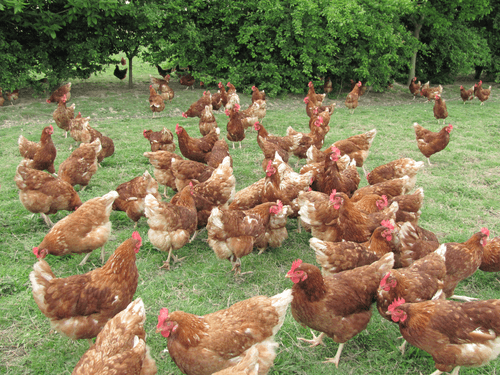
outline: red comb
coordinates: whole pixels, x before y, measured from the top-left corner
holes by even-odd
[[[33,253],[38,259],[39,255],[39,251],[38,247],[33,247]]]
[[[240,105],[236,103],[235,106],[236,111],[239,111],[241,107]]]
[[[308,104],[307,103],[309,102],[309,98],[307,97],[304,98],[304,103]]]
[[[382,287],[386,284],[387,280],[390,276],[390,272],[387,272],[385,276],[382,279],[380,283],[381,288]]]
[[[484,235],[488,236],[490,235],[490,231],[485,227],[484,226],[481,230],[481,233],[486,234]]]
[[[158,317],[158,323],[157,328],[159,328],[163,325],[164,321],[168,318],[168,309],[166,308],[161,308],[160,313]]]
[[[313,84],[311,80],[308,84],[309,87],[312,87],[313,85]]]
[[[394,228],[394,227],[390,221],[388,220],[382,220],[381,225],[391,230],[395,229]]]
[[[289,273],[293,273],[302,263],[302,260],[300,259],[298,259],[293,262],[290,270]]]
[[[330,200],[332,203],[334,199],[337,192],[336,193],[336,189],[333,189],[331,194],[330,195],[329,200],[330,198]]]
[[[401,297],[395,300],[389,305],[388,310],[389,311],[393,311],[399,306],[405,303],[405,299]]]

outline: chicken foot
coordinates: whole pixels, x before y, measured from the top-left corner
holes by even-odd
[[[310,347],[314,347],[320,345],[326,346],[323,341],[323,339],[322,339],[325,334],[326,333],[321,332],[319,336],[316,336],[312,330],[311,333],[313,336],[313,338],[311,340],[303,338],[298,337],[297,339],[311,344]]]
[[[46,214],[42,213],[40,213],[40,214],[46,225],[50,228],[54,226],[54,225],[50,219]]]
[[[327,358],[327,360],[322,363],[334,363],[337,369],[338,367],[338,366],[340,358],[344,345],[344,343],[340,343],[337,352],[334,358]]]

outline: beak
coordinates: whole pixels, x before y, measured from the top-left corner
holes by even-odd
[[[287,278],[291,278],[291,277],[288,273],[284,276]]]
[[[158,333],[162,331],[161,329],[157,327],[156,329],[156,333]]]

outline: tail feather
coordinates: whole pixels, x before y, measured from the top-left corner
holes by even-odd
[[[285,291],[270,298],[272,306],[274,306],[279,316],[279,320],[278,324],[273,327],[273,336],[277,333],[281,327],[284,321],[286,314],[287,309],[293,299],[292,294],[292,289],[286,289]]]

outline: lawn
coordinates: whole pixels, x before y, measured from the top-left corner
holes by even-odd
[[[0,294],[1,298],[0,331],[0,374],[69,374],[88,347],[87,340],[73,341],[51,332],[48,320],[40,311],[34,301],[28,276],[36,259],[31,250],[41,242],[48,229],[38,214],[34,216],[21,205],[14,180],[15,170],[21,159],[16,142],[20,134],[38,142],[42,128],[53,123],[52,116],[55,106],[45,103],[46,96],[34,97],[29,89],[22,89],[17,104],[0,106],[0,134],[2,141],[0,175],[2,198],[0,202]],[[161,374],[181,374],[165,350],[167,342],[155,329],[160,307],[202,315],[225,308],[236,302],[259,294],[271,296],[293,286],[285,276],[295,258],[315,264],[314,252],[309,246],[310,233],[297,233],[297,219],[289,219],[287,226],[289,236],[280,248],[270,249],[259,255],[255,252],[242,259],[242,272],[254,271],[235,278],[228,261],[219,260],[206,242],[207,232],[175,253],[186,258],[168,271],[159,268],[167,256],[153,247],[147,239],[148,225],[144,217],[136,227],[144,241],[137,258],[139,280],[136,296],[144,299],[147,315],[146,328],[148,344]],[[421,226],[436,233],[441,242],[463,242],[483,227],[489,227],[492,238],[500,234],[500,200],[498,196],[500,185],[500,104],[497,85],[493,85],[492,96],[482,107],[477,99],[464,105],[459,95],[460,83],[469,88],[472,81],[466,79],[444,87],[443,97],[447,103],[449,115],[446,122],[453,124],[450,144],[419,172],[416,186],[424,188],[425,198],[420,221]],[[141,136],[143,129],[159,130],[164,126],[173,131],[177,122],[185,128],[191,136],[200,137],[197,118],[184,119],[180,114],[202,95],[202,89],[186,90],[174,78],[171,85],[176,96],[154,120],[148,104],[149,73],[157,77],[156,68],[139,62],[134,67],[134,87],[130,90],[127,84],[113,77],[111,66],[104,74],[85,81],[73,80],[71,103],[76,103],[76,111],[91,117],[91,125],[115,141],[115,155],[104,160],[88,186],[80,195],[82,201],[106,194],[122,183],[153,169],[142,153],[149,150],[149,142]],[[300,326],[289,313],[276,339],[280,345],[272,373],[315,374],[427,374],[435,370],[432,358],[418,348],[408,347],[403,357],[398,350],[400,333],[397,326],[381,318],[375,308],[368,328],[345,344],[338,370],[322,361],[335,355],[338,345],[327,337],[325,346],[310,348],[296,337],[312,338],[309,329]],[[337,102],[325,144],[376,128],[377,134],[365,165],[368,170],[402,157],[426,160],[417,148],[412,123],[417,122],[434,132],[442,128],[433,117],[432,106],[420,98],[413,100],[407,86],[395,84],[394,88],[383,93],[369,92],[359,100],[359,106],[352,116],[344,106],[346,90],[330,94],[325,103]],[[267,115],[262,122],[268,131],[277,135],[284,135],[288,126],[307,133],[308,121],[302,95],[268,98]],[[230,149],[233,161],[238,191],[265,175],[260,166],[263,158],[256,141],[256,131],[247,132],[242,148]],[[484,299],[500,298],[499,278],[496,274],[480,271],[460,284],[455,293]],[[77,266],[84,255],[46,258],[58,278],[86,272],[102,265],[97,250],[83,267]],[[106,246],[107,258],[120,243],[131,236],[134,225],[123,212],[111,212],[112,234]],[[76,142],[69,137],[65,139],[62,130],[54,126],[53,140],[57,148],[56,169],[70,154]],[[478,369],[462,369],[464,374],[491,374],[500,371],[500,360]],[[250,104],[251,87],[237,87],[243,109]],[[215,115],[225,140],[227,119],[221,110]],[[69,213],[62,211],[50,217],[55,223]],[[296,158],[291,156],[291,164],[295,166]],[[360,186],[367,185],[363,177]]]

